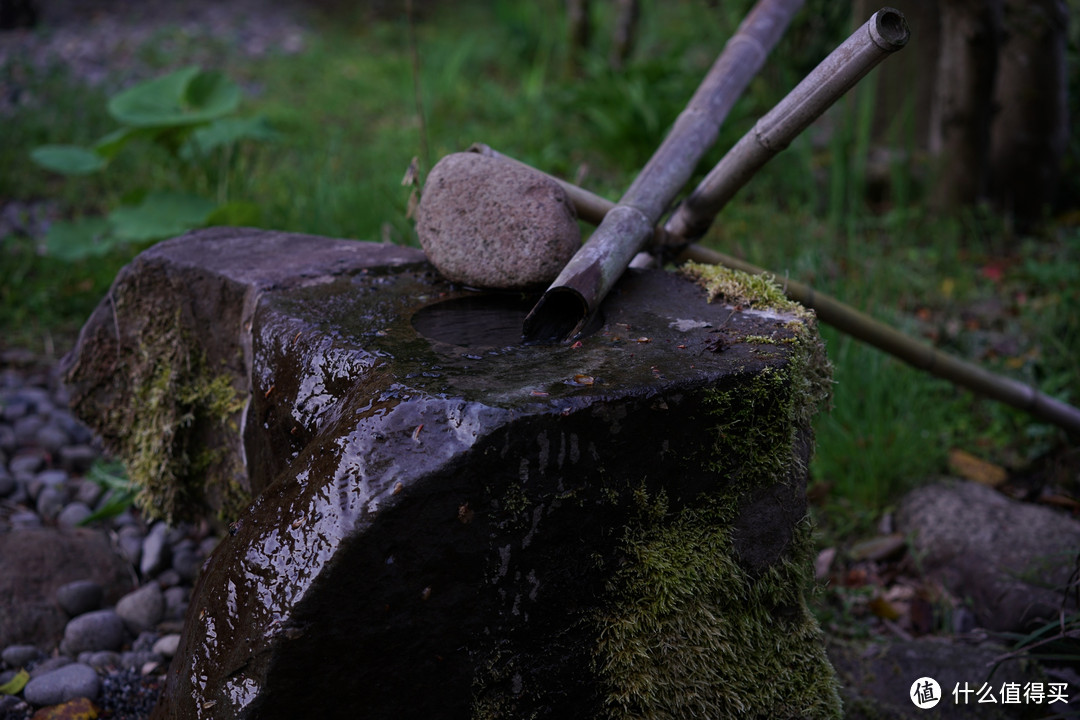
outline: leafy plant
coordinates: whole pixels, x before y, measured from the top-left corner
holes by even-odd
[[[136,490],[129,478],[122,464],[115,461],[96,461],[86,476],[105,490],[105,499],[98,509],[79,523],[84,526],[119,515],[131,506],[135,498]]]
[[[145,141],[164,150],[183,175],[197,173],[201,162],[219,150],[243,140],[272,140],[276,135],[263,117],[233,118],[242,96],[239,86],[220,73],[192,66],[129,88],[108,100],[107,113],[122,126],[104,136],[89,148],[73,145],[42,145],[31,151],[31,158],[39,166],[67,176],[82,176],[102,172],[128,144]],[[50,254],[70,261],[103,254],[120,244],[159,240],[196,227],[215,224],[251,224],[258,221],[259,209],[250,203],[234,202],[217,203],[199,195],[176,191],[142,189],[128,195],[124,203],[102,218],[86,218],[53,224],[45,241]]]

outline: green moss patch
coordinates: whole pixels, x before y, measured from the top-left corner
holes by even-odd
[[[811,312],[798,303],[788,299],[781,288],[770,274],[754,275],[720,265],[689,262],[679,268],[682,273],[698,281],[706,291],[710,302],[720,298],[732,305],[758,309],[792,313],[801,317],[812,316]]]
[[[109,409],[107,423],[118,442],[117,455],[124,461],[129,477],[137,489],[135,502],[148,516],[174,523],[199,517],[212,506],[218,508],[220,519],[232,518],[251,499],[239,480],[244,475],[238,458],[225,444],[225,439],[238,433],[238,416],[244,406],[244,397],[234,388],[232,375],[209,368],[205,355],[183,329],[179,309],[175,313],[154,315],[142,326],[138,347],[124,360],[130,389],[129,404]],[[125,304],[118,300],[121,311]]]
[[[626,562],[611,580],[612,608],[602,618],[596,659],[598,672],[609,687],[607,713],[614,718],[835,718],[842,714],[835,676],[826,656],[820,632],[802,597],[809,586],[812,548],[808,521],[798,528],[788,556],[754,577],[737,563],[730,533],[738,503],[732,496],[717,498],[700,508],[687,508],[661,521],[655,513],[643,513],[641,525],[626,531]]]
[[[711,299],[721,297],[730,304],[793,315],[770,337],[744,339],[787,347],[787,360],[748,372],[727,386],[707,391],[706,404],[713,442],[701,459],[722,484],[714,493],[672,513],[662,493],[650,499],[638,492],[639,521],[625,530],[623,562],[610,581],[610,606],[601,618],[595,667],[608,688],[607,708],[610,718],[832,718],[842,716],[836,677],[826,655],[820,630],[805,604],[804,595],[811,587],[812,548],[809,518],[799,524],[777,562],[752,570],[740,562],[732,535],[741,505],[755,490],[781,482],[796,482],[805,475],[805,438],[813,414],[830,393],[830,367],[811,312],[788,300],[770,279],[715,266],[693,265],[683,270],[700,281]]]

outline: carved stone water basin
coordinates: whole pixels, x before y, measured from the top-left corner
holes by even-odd
[[[75,407],[128,462],[146,510],[176,518],[216,513],[230,530],[203,568],[156,718],[586,718],[610,716],[823,717],[839,713],[833,674],[803,599],[811,562],[804,493],[810,418],[823,389],[824,359],[811,315],[742,297],[741,307],[710,300],[697,279],[666,271],[631,271],[620,281],[588,334],[573,344],[525,346],[516,338],[530,298],[479,294],[444,282],[414,249],[251,230],[213,229],[174,239],[145,252],[121,273],[68,360]]]

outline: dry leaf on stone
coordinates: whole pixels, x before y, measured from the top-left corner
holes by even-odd
[[[948,457],[948,465],[951,472],[963,478],[991,487],[997,487],[1006,481],[1008,474],[1006,470],[1000,466],[981,459],[961,449],[952,449]]]

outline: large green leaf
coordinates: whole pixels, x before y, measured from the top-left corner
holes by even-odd
[[[204,225],[207,218],[215,209],[215,203],[199,196],[168,192],[148,193],[139,205],[123,206],[112,211],[108,218],[118,239],[131,242],[158,240],[179,235],[191,229]]]
[[[207,122],[229,114],[235,110],[241,98],[240,88],[220,72],[203,71],[196,67],[188,67],[165,76],[139,84],[111,98],[108,104],[108,111],[112,117],[123,124],[135,127],[175,127]]]
[[[116,245],[116,239],[109,235],[109,224],[104,218],[84,218],[70,222],[60,221],[54,222],[50,227],[46,237],[46,248],[49,254],[62,260],[76,261],[105,254]]]
[[[152,138],[160,131],[152,128],[142,128],[124,127],[105,135],[96,142],[93,147],[94,153],[108,160],[114,158],[127,143],[136,138],[143,137]]]
[[[279,136],[271,127],[265,117],[259,116],[251,118],[221,118],[194,130],[179,151],[180,157],[186,160],[192,160],[209,152],[215,148],[243,140],[254,140],[267,141],[274,140]]]
[[[78,146],[68,145],[45,145],[35,148],[30,154],[33,161],[40,166],[49,170],[67,175],[86,175],[103,169],[107,164],[107,159],[97,153]]]

